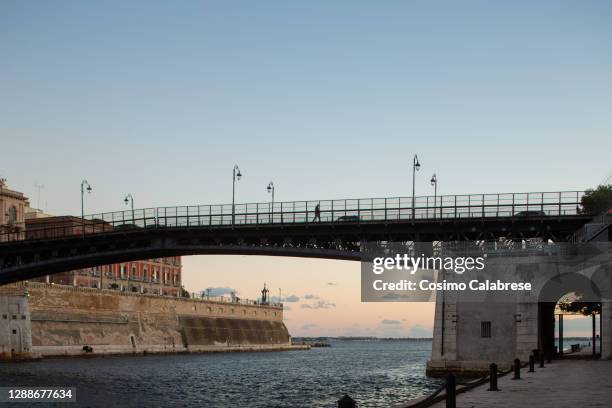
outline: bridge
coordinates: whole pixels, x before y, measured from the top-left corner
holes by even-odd
[[[32,225],[14,226],[0,235],[0,285],[64,271],[141,259],[196,254],[249,254],[359,260],[361,244],[366,241],[463,241],[522,240],[532,238],[550,239],[557,242],[569,240],[576,231],[594,216],[582,212],[580,206],[582,191],[546,192],[428,196],[379,198],[231,204],[149,208],[88,215],[84,217],[56,217],[36,220]]]

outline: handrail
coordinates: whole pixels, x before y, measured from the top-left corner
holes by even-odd
[[[415,222],[441,220],[525,217],[535,219],[543,219],[550,216],[570,216],[581,215],[580,204],[584,191],[563,191],[559,192],[540,192],[428,196],[416,197],[413,212],[412,197],[369,198],[354,199],[253,203],[203,205],[147,208],[86,215],[84,218],[70,216],[34,219],[26,223],[0,226],[0,243],[6,241],[60,238],[69,236],[123,231],[137,229],[210,227],[235,227],[257,225],[278,225],[340,222],[345,223],[392,222]]]
[[[605,207],[605,210],[598,214],[586,224],[574,233],[570,239],[570,242],[575,243],[583,242],[588,241],[600,233],[607,228],[612,222],[612,213],[609,212],[612,211],[612,203],[608,203]],[[601,224],[601,228],[597,230],[593,231],[588,231],[588,224]]]

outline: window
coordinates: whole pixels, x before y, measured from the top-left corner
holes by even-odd
[[[491,322],[489,321],[482,321],[481,324],[481,337],[484,338],[490,338],[491,336]]]
[[[13,225],[16,224],[17,220],[17,210],[15,206],[13,206],[9,208],[8,213],[8,223],[9,225]]]
[[[125,277],[125,265],[121,264],[123,265],[120,265],[120,276],[123,280]]]

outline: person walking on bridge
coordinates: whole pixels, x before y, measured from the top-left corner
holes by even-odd
[[[320,204],[317,204],[315,208],[315,215],[312,222],[314,222],[318,219],[319,222],[321,222],[320,211]]]

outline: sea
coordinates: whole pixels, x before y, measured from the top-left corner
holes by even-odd
[[[431,352],[431,340],[373,340],[329,340],[330,347],[294,351],[132,356],[114,356],[79,358],[49,358],[38,361],[21,363],[0,363],[0,387],[76,387],[76,403],[54,404],[37,403],[31,406],[102,407],[276,407],[336,407],[338,399],[347,394],[357,402],[359,407],[388,407],[432,392],[441,384],[441,380],[426,378],[425,366]],[[2,405],[24,408],[24,403]]]

